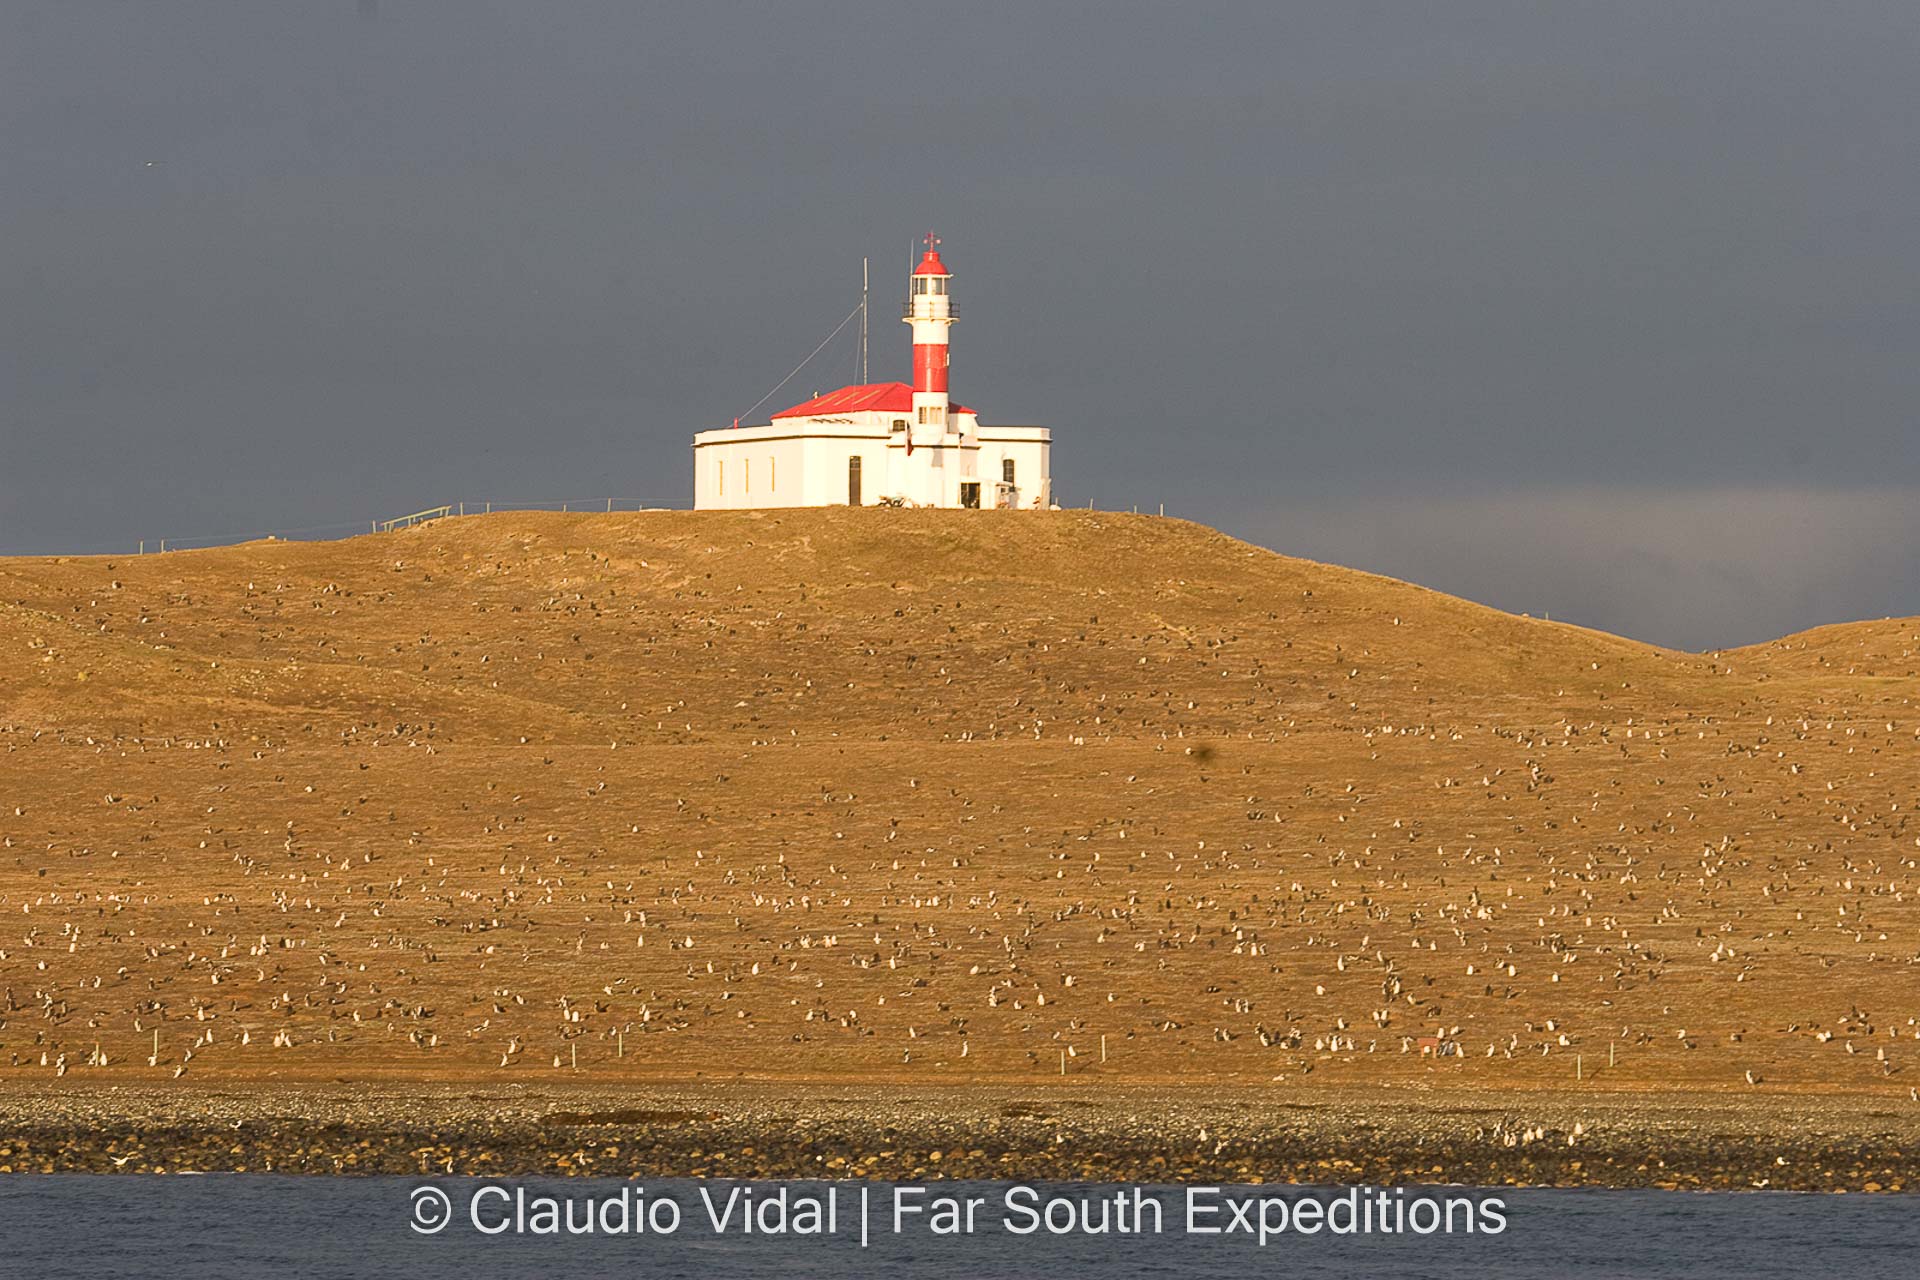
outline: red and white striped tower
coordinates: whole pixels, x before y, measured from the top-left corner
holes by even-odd
[[[950,405],[948,391],[949,351],[949,328],[954,322],[948,283],[952,277],[938,254],[939,238],[930,231],[925,237],[926,251],[911,276],[909,301],[904,321],[911,326],[913,345],[913,403],[915,415],[909,431],[924,425],[934,429],[914,434],[916,442],[941,443],[950,425]]]

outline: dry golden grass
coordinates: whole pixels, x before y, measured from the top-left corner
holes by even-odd
[[[1110,515],[825,510],[769,513],[497,514],[331,544],[271,543],[162,556],[0,560],[0,1071],[67,1080],[443,1077],[987,1079],[1068,1077],[1107,1081],[1378,1082],[1646,1088],[1909,1090],[1920,1081],[1920,743],[1913,620],[1831,628],[1747,650],[1696,656],[1485,608],[1396,581],[1273,555],[1188,523]],[[1431,1034],[1458,1044],[1459,1057],[1417,1052]]]

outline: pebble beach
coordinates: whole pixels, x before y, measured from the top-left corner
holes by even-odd
[[[1337,1092],[1285,1099],[1250,1091],[1164,1089],[1100,1093],[1042,1087],[964,1088],[702,1085],[609,1089],[495,1085],[10,1089],[0,1101],[0,1172],[276,1173],[827,1179],[1374,1184],[1442,1184],[1898,1192],[1920,1184],[1920,1108],[1870,1099],[1540,1094]]]

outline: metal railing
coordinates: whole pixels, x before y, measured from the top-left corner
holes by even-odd
[[[372,521],[373,531],[380,532],[388,532],[447,516],[452,514],[454,509],[451,503],[383,521]]]

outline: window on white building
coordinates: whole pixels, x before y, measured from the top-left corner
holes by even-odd
[[[945,408],[937,405],[924,405],[918,407],[918,421],[922,424],[942,424],[945,420]]]
[[[1015,481],[1015,461],[1010,458],[1002,460],[1002,481],[1012,485]]]

